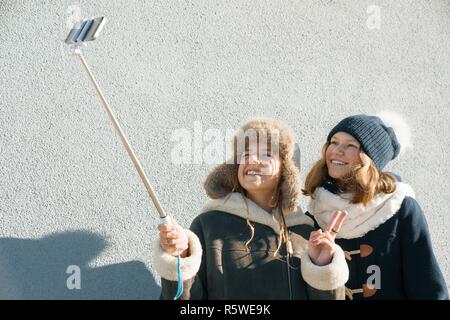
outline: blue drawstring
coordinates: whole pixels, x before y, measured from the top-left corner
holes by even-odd
[[[183,292],[183,285],[181,271],[181,259],[179,255],[177,257],[177,272],[178,286],[176,294],[173,300],[176,300],[180,298]],[[166,215],[162,218],[163,225],[164,224],[168,225],[171,221],[171,220],[170,216]]]
[[[183,291],[183,283],[181,273],[181,259],[179,255],[177,258],[177,268],[178,282],[178,286],[176,294],[174,298],[174,300],[177,300],[182,295]]]

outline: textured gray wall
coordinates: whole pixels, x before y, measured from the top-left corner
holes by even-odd
[[[173,212],[180,223],[187,227],[206,200],[200,183],[212,165],[205,163],[176,164],[170,159],[175,143],[171,138],[177,129],[184,128],[194,135],[194,126],[219,129],[225,145],[225,132],[253,116],[266,115],[286,121],[296,132],[302,155],[302,176],[318,157],[320,148],[329,129],[341,118],[354,113],[375,113],[386,108],[403,114],[413,130],[415,148],[388,166],[414,187],[428,220],[436,253],[446,279],[450,281],[449,193],[450,109],[450,6],[447,0],[383,1],[379,0],[343,1],[142,1],[45,1],[1,0],[0,5],[0,262],[0,298],[131,298],[154,299],[159,295],[159,280],[152,270],[152,243],[157,236],[158,216],[110,123],[79,61],[68,53],[62,42],[68,31],[67,22],[75,16],[105,15],[109,20],[100,38],[84,50],[86,58],[134,147],[165,208]],[[66,269],[71,264],[81,268],[81,290],[68,290]],[[371,5],[380,8],[379,29],[376,21]]]

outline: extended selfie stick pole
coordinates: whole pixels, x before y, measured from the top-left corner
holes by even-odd
[[[101,100],[105,110],[107,113],[113,125],[134,165],[140,177],[146,188],[149,195],[158,211],[163,223],[167,225],[172,222],[171,217],[166,214],[159,201],[146,175],[140,162],[137,158],[130,144],[100,88],[91,71],[83,55],[81,48],[85,46],[84,41],[95,40],[105,21],[104,17],[99,17],[97,18],[92,18],[84,19],[78,27],[73,28],[66,39],[66,43],[70,45],[73,53],[78,56],[90,79],[94,86],[97,93]],[[182,295],[183,289],[183,285],[181,273],[181,260],[178,254],[177,260],[178,286],[174,301]]]
[[[105,110],[109,117],[127,152],[131,159],[140,177],[146,188],[148,193],[160,215],[161,219],[167,219],[167,215],[161,205],[159,200],[148,179],[140,162],[136,156],[129,142],[116,118],[92,73],[80,49],[76,49],[75,54],[80,58],[81,62],[94,86],[97,93],[101,100]]]
[[[78,56],[90,79],[93,84],[96,91],[101,100],[105,110],[107,113],[113,125],[134,165],[140,177],[146,188],[149,195],[158,211],[161,218],[167,220],[168,217],[161,205],[148,179],[140,162],[137,158],[129,142],[115,116],[92,73],[83,55],[81,48],[85,46],[84,41],[89,41],[85,39],[90,36],[90,40],[94,40],[103,25],[104,21],[103,17],[100,19],[85,19],[80,25],[78,29],[74,28],[69,35],[70,38],[66,39],[66,43],[70,44],[74,54]],[[102,25],[95,25],[97,20],[102,21]],[[98,30],[91,30],[96,27]]]

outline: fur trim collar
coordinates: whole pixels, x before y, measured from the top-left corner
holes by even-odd
[[[405,183],[397,182],[397,187],[395,192],[390,194],[378,194],[366,207],[362,204],[349,204],[349,194],[337,195],[332,193],[322,187],[316,189],[313,199],[309,200],[308,211],[315,217],[320,227],[324,229],[336,210],[345,210],[349,214],[336,238],[351,239],[358,238],[375,229],[394,215],[400,208],[403,201],[406,196],[415,197],[413,189]]]
[[[270,213],[264,210],[251,200],[247,198],[248,208],[248,212],[247,212],[244,200],[241,193],[233,192],[224,198],[211,200],[202,208],[202,213],[215,210],[224,212],[238,216],[244,219],[248,219],[253,222],[259,223],[268,226],[272,228],[277,235],[280,231],[279,216],[279,212],[277,207]],[[285,212],[285,218],[287,227],[304,224],[313,226],[313,221],[300,210],[299,208],[296,212]]]

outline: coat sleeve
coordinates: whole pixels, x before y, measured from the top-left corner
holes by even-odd
[[[203,300],[208,298],[206,289],[205,263],[203,250],[204,246],[204,239],[199,220],[195,219],[192,224],[190,230],[184,230],[187,232],[189,241],[189,256],[185,258],[181,258],[181,271],[183,283],[183,293],[180,300]],[[155,270],[161,277],[161,291],[160,300],[172,300],[176,294],[178,285],[177,278],[177,258],[166,253],[160,246],[158,238],[155,244],[154,253],[154,266]]]
[[[313,263],[310,258],[307,250],[305,250],[301,260],[301,272],[303,278],[307,284],[308,296],[310,300],[345,300],[345,284],[348,280],[349,276],[349,271],[343,251],[340,246],[336,245],[336,251],[332,260],[328,265],[322,266],[318,266]]]
[[[421,208],[414,198],[406,197],[400,209],[402,214],[401,227],[402,263],[404,288],[408,299],[424,299],[429,300],[448,299],[448,291],[445,281],[434,254],[427,223]]]

